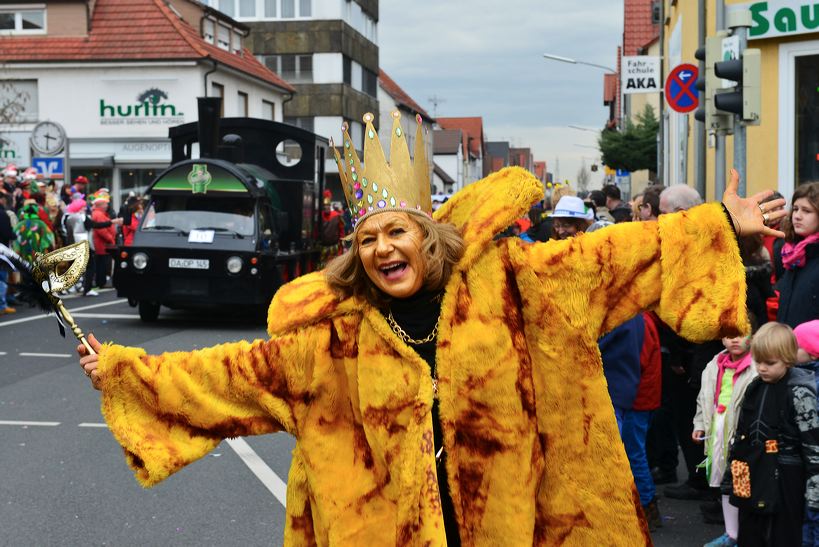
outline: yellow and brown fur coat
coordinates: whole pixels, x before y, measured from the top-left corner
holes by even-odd
[[[675,330],[694,340],[709,340],[745,329],[745,284],[735,238],[719,204],[705,205],[652,222],[627,223],[565,241],[529,245],[518,239],[493,240],[494,235],[525,213],[541,195],[541,183],[521,168],[509,168],[465,188],[436,213],[437,220],[458,226],[468,246],[448,283],[442,305],[436,362],[449,484],[463,545],[642,545],[651,544],[609,399],[596,342],[601,335],[643,309],[653,309]],[[432,445],[432,387],[428,364],[394,334],[381,313],[360,299],[338,299],[317,271],[280,288],[269,309],[269,339],[225,344],[202,350],[150,356],[140,349],[109,345],[100,356],[103,414],[141,484],[151,486],[212,450],[224,438],[285,430],[297,438],[288,480],[285,545],[445,545]]]

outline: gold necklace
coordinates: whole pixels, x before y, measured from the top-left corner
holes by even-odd
[[[423,339],[417,340],[412,338],[398,325],[393,316],[391,311],[389,311],[387,319],[394,333],[403,341],[408,344],[417,345],[423,344],[431,341],[435,339],[437,335],[439,326],[440,314],[431,333]]]

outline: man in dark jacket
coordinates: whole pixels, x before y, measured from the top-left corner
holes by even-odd
[[[1,186],[0,189],[0,242],[4,245],[9,246],[12,239],[16,238],[9,215],[7,214],[6,207],[9,196]],[[7,286],[9,271],[8,267],[4,262],[0,262],[0,315],[15,313],[15,309],[9,306],[6,298],[7,292]]]

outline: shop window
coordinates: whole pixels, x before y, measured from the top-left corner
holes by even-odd
[[[39,119],[38,114],[38,95],[37,80],[0,80],[0,123],[22,123],[35,122]]]
[[[0,34],[41,34],[45,32],[46,28],[46,11],[44,7],[38,8],[28,8],[4,9],[0,6]]]
[[[796,91],[795,104],[796,109],[795,138],[796,150],[795,159],[796,185],[819,181],[819,122],[819,55],[797,57],[795,67],[796,78],[795,87]]]
[[[144,196],[147,190],[161,168],[136,168],[120,167],[120,174],[121,186],[119,190],[119,204],[125,204],[129,195]]]

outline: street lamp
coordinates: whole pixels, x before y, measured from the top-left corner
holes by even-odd
[[[543,56],[544,58],[556,61],[563,62],[571,64],[580,64],[594,67],[602,69],[610,73],[615,74],[617,73],[617,71],[609,67],[602,65],[578,60],[562,56],[554,55],[555,54],[544,53]]]
[[[600,133],[600,130],[592,129],[580,126],[574,125],[568,125],[567,127],[578,130],[590,132],[598,134]]]

